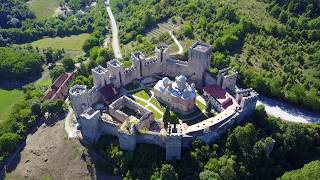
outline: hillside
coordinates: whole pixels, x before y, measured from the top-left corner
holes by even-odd
[[[320,41],[320,32],[319,27],[320,23],[319,12],[319,5],[314,1],[293,1],[289,3],[285,1],[266,1],[248,0],[225,1],[209,0],[199,1],[183,0],[179,1],[163,0],[158,2],[150,0],[135,1],[125,0],[113,0],[111,4],[119,23],[121,42],[126,43],[136,40],[138,36],[157,23],[169,19],[174,22],[183,24],[179,30],[175,32],[179,39],[184,42],[192,40],[202,40],[214,46],[214,52],[212,60],[212,72],[216,72],[215,68],[232,67],[240,72],[240,79],[242,86],[253,87],[262,94],[282,99],[310,110],[320,112],[320,72],[319,54]]]
[[[305,180],[319,179],[320,177],[320,162],[319,160],[317,161],[313,161],[305,165],[304,166],[303,168],[295,170],[288,172],[285,173],[285,174],[280,178],[284,180],[295,179],[307,179]]]

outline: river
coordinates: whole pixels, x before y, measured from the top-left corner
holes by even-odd
[[[257,105],[264,105],[266,110],[267,114],[280,118],[287,121],[302,123],[320,123],[320,114],[313,113],[293,106],[281,101],[276,100],[269,98],[260,95],[258,100]]]

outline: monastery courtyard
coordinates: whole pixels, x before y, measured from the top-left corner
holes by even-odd
[[[154,113],[155,117],[155,119],[159,121],[163,121],[163,116],[166,110],[167,105],[164,104],[159,102],[154,96],[153,87],[155,85],[156,81],[154,81],[150,83],[145,83],[138,81],[136,81],[129,84],[123,88],[123,94],[125,94],[136,102]],[[206,102],[200,94],[198,93],[201,93],[197,91],[196,102],[196,110],[187,115],[183,115],[177,112],[171,111],[170,109],[170,114],[171,114],[177,117],[181,121],[190,125],[197,123],[203,120],[216,115],[217,114],[213,109],[209,114],[206,110]]]

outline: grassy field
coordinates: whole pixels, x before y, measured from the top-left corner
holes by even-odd
[[[5,120],[7,120],[8,117],[11,111],[11,109],[15,103],[23,97],[23,93],[21,91],[17,90],[6,90],[0,89],[0,123]]]
[[[32,12],[34,12],[37,18],[42,18],[49,17],[53,16],[56,10],[59,6],[59,0],[33,0],[29,2],[29,8],[30,8]]]
[[[85,33],[83,34],[70,36],[61,38],[61,37],[50,38],[46,38],[35,41],[30,44],[33,45],[31,46],[41,48],[39,49],[50,47],[54,49],[60,49],[64,48],[66,52],[66,56],[74,56],[81,55],[83,52],[82,47],[85,41],[89,36],[89,34]]]
[[[157,120],[161,120],[162,119],[162,115],[152,107],[150,105],[147,109],[153,112],[154,114],[154,118]]]
[[[139,91],[133,94],[134,95],[143,99],[148,100],[150,97],[147,90],[143,90]]]

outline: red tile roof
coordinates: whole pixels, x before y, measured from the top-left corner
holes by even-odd
[[[69,88],[69,85],[73,79],[75,75],[74,73],[65,73],[61,75],[57,78],[57,79],[53,84],[51,87],[51,88],[44,97],[43,100],[56,100],[65,98],[67,96]]]
[[[235,100],[229,93],[219,86],[217,85],[210,85],[205,87],[204,86],[203,91],[204,91],[209,94],[214,98],[221,104],[224,109],[231,108],[235,108],[239,106]]]
[[[51,87],[53,89],[58,89],[65,81],[69,76],[67,73],[63,73],[65,74],[60,75],[54,82]]]
[[[206,92],[216,99],[220,102],[221,101],[223,102],[224,101],[228,98],[227,93],[224,89],[217,85],[211,85],[204,87],[203,90],[204,91]]]

